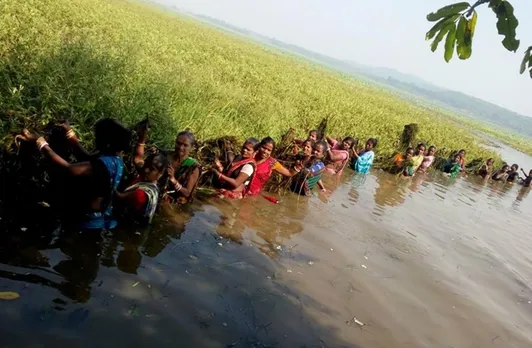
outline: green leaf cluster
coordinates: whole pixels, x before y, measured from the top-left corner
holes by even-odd
[[[514,14],[514,8],[508,1],[504,0],[490,0],[489,6],[497,16],[497,25],[498,33],[504,36],[502,43],[505,48],[510,51],[515,52],[518,50],[521,41],[516,38],[516,29],[520,23],[517,19]]]
[[[528,70],[531,77],[532,79],[532,46],[530,46],[525,52],[525,54],[521,64],[520,73],[522,74],[526,71]]]
[[[462,2],[443,7],[437,11],[427,15],[427,20],[437,23],[426,33],[426,40],[432,40],[431,49],[435,53],[441,41],[445,38],[445,43],[444,58],[448,63],[452,58],[455,51],[460,59],[468,59],[472,53],[472,46],[473,38],[477,21],[477,14],[475,10],[471,11],[471,5],[466,2]]]

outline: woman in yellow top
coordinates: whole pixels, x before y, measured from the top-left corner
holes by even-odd
[[[421,143],[417,146],[415,155],[411,158],[411,162],[413,171],[413,173],[416,173],[418,169],[421,165],[423,162],[425,158],[425,154],[426,148],[425,144]]]

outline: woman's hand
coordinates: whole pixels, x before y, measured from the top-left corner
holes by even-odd
[[[178,184],[177,183],[177,180],[175,178],[175,170],[172,166],[168,166],[167,171],[167,173],[169,177],[169,181],[174,185]]]
[[[16,138],[17,139],[27,142],[34,143],[40,138],[40,135],[39,134],[30,132],[28,129],[24,128],[21,132],[21,134],[17,135]]]
[[[220,159],[215,159],[214,161],[214,165],[217,170],[221,172],[223,171],[223,166],[219,160]]]

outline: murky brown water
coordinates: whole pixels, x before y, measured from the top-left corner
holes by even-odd
[[[46,347],[53,346],[106,347],[117,346],[158,347],[532,347],[532,196],[521,188],[485,183],[474,178],[451,180],[438,174],[407,180],[376,171],[366,178],[347,173],[337,182],[325,181],[335,191],[328,197],[307,198],[288,195],[277,206],[262,198],[238,202],[196,200],[193,210],[183,215],[165,209],[152,229],[127,228],[102,236],[64,235],[58,231],[48,234],[30,229],[3,236],[0,254],[0,291],[16,291],[22,296],[18,300],[0,302],[0,347]],[[361,327],[353,318],[367,325]]]

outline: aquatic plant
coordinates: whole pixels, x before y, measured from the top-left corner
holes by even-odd
[[[436,112],[412,105],[377,87],[355,80],[302,60],[232,36],[154,6],[125,0],[30,0],[24,1],[4,0],[0,7],[0,138],[7,139],[10,132],[19,130],[23,126],[41,128],[55,119],[69,119],[84,142],[91,141],[90,128],[100,117],[113,116],[128,124],[134,124],[148,115],[152,124],[153,141],[160,147],[171,147],[177,130],[190,128],[201,140],[231,135],[238,138],[272,136],[277,139],[288,129],[293,128],[299,137],[304,137],[309,129],[314,128],[325,118],[327,123],[320,125],[331,135],[345,136],[349,135],[362,139],[379,137],[379,154],[395,152],[404,124],[419,124],[417,138],[449,151],[467,147],[470,158],[497,156],[482,148],[474,135],[466,128]]]

